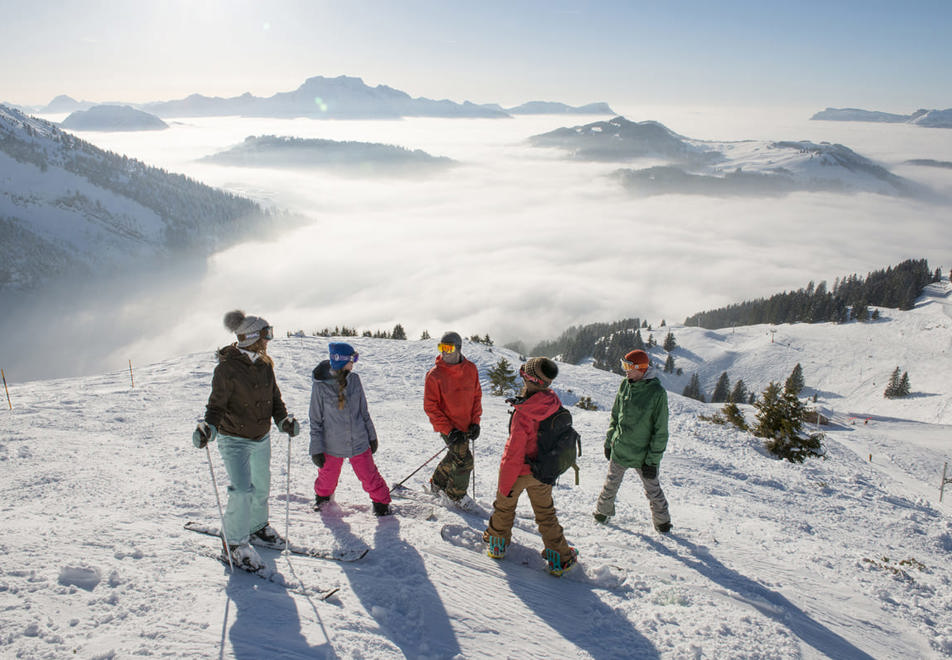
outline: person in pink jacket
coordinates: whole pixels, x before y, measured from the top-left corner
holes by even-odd
[[[561,405],[559,398],[549,387],[558,373],[558,366],[546,357],[533,357],[520,367],[520,375],[525,383],[520,396],[510,400],[512,407],[509,434],[501,460],[496,498],[493,505],[494,509],[483,537],[488,546],[487,555],[502,560],[511,541],[511,536],[518,500],[523,491],[527,492],[544,545],[543,553],[552,574],[560,575],[577,561],[577,552],[566,540],[557,516],[552,496],[552,486],[541,482],[532,476],[528,460],[536,457],[539,423],[557,411]]]

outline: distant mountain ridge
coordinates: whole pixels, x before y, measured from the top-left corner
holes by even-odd
[[[920,109],[910,114],[906,115],[852,108],[833,108],[829,107],[824,110],[816,113],[812,116],[811,120],[870,122],[881,123],[907,123],[925,127],[942,128],[952,128],[952,108],[941,110],[934,109],[930,110]]]
[[[128,106],[112,105],[96,105],[87,110],[79,110],[72,113],[60,123],[61,127],[70,130],[95,131],[128,131],[151,130],[164,130],[170,128],[167,124],[156,116]]]
[[[264,228],[272,222],[269,214],[252,201],[93,146],[50,123],[0,105],[0,245],[0,293],[31,291],[62,278],[114,272],[177,256],[207,254],[241,239],[247,232]]]
[[[413,98],[407,93],[385,85],[367,86],[361,78],[341,75],[333,78],[320,76],[311,77],[295,90],[277,93],[270,97],[258,97],[247,92],[239,96],[226,98],[192,94],[182,99],[128,105],[161,117],[206,116],[233,116],[286,118],[299,117],[338,119],[395,119],[405,117],[506,118],[515,115],[550,114],[615,114],[607,103],[602,102],[573,107],[560,102],[534,101],[507,109],[492,103],[477,104],[469,101],[458,103],[445,99]],[[77,101],[62,94],[46,106],[29,109],[40,114],[49,114],[87,110],[97,104],[86,101]]]
[[[656,121],[633,122],[620,116],[580,126],[562,128],[528,138],[534,147],[562,149],[569,159],[606,162],[624,162],[647,160],[649,166],[639,169],[624,168],[616,171],[615,175],[621,184],[632,192],[643,195],[666,194],[741,195],[760,196],[785,194],[797,191],[868,192],[894,196],[929,195],[930,191],[890,172],[884,167],[842,145],[804,141],[774,141],[754,140],[723,142],[692,139],[678,134]]]

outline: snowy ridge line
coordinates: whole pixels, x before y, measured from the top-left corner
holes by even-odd
[[[370,548],[336,548],[327,549],[304,546],[291,542],[288,549],[291,553],[312,558],[348,562],[356,561],[363,558],[368,553]],[[188,522],[183,526],[187,530],[214,537],[221,538],[220,528],[196,522]],[[252,536],[251,545],[281,551],[283,548],[265,542]]]
[[[229,569],[233,566],[235,570],[250,574],[281,587],[288,591],[305,596],[317,596],[319,600],[326,600],[340,591],[340,587],[325,588],[311,587],[306,587],[302,584],[290,584],[283,574],[272,568],[264,567],[257,570],[251,570],[235,564],[230,564],[227,558],[220,552],[202,546],[197,550],[200,555],[215,559]]]
[[[507,550],[505,558],[501,560],[491,559],[486,553],[486,544],[483,540],[481,532],[468,526],[455,524],[446,524],[441,529],[441,537],[452,545],[472,550],[483,556],[483,564],[488,566],[497,565],[502,569],[506,565],[518,565],[537,570],[541,576],[548,576],[546,562],[539,551],[534,550],[514,537]],[[626,585],[628,574],[620,567],[612,564],[584,565],[581,550],[578,563],[559,577],[598,588],[618,592],[626,592],[632,589]],[[529,543],[542,544],[538,537]]]

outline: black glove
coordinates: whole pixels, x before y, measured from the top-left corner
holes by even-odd
[[[283,419],[279,425],[279,430],[287,434],[291,437],[297,436],[300,432],[300,425],[293,415],[289,415]]]
[[[325,464],[325,453],[319,453],[311,455],[312,462],[319,468],[323,468]]]
[[[658,474],[658,466],[654,465],[644,464],[642,467],[642,474],[645,478],[652,479],[657,478]]]
[[[378,440],[375,438],[370,440],[370,444],[371,454],[375,454],[378,448]]]
[[[454,429],[444,438],[447,445],[450,446],[459,442],[466,442],[466,438],[462,431]]]
[[[467,433],[470,440],[474,440],[478,438],[480,433],[480,425],[475,423],[470,425]]]
[[[604,453],[607,460],[611,460],[611,454],[612,450],[610,446],[609,445],[605,445],[604,449]]]

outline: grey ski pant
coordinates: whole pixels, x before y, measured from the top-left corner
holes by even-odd
[[[596,504],[596,513],[611,516],[615,515],[615,500],[625,474],[628,468],[610,460],[607,476]],[[641,479],[652,513],[653,522],[655,526],[670,522],[670,518],[667,501],[661,487],[659,478],[648,479],[644,476],[640,468],[633,468]]]

